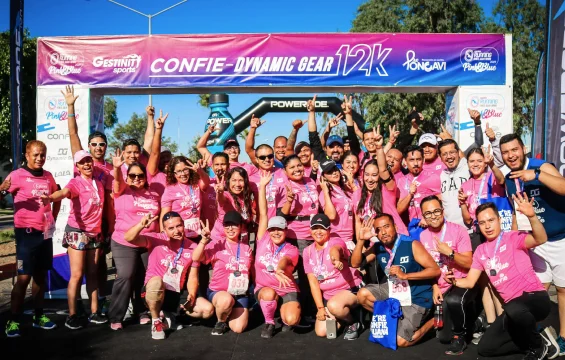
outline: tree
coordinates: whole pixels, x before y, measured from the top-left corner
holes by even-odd
[[[432,33],[477,32],[481,31],[483,12],[480,6],[471,0],[452,0],[448,1],[424,0],[370,0],[360,6],[356,17],[353,22],[351,32],[397,32]],[[443,94],[361,94],[354,100],[360,106],[365,119],[371,126],[380,123],[386,130],[389,125],[398,124],[400,131],[408,131],[410,124],[406,117],[413,107],[423,114],[426,120],[422,125],[423,131],[437,132],[440,123],[445,122],[445,100]]]
[[[104,96],[104,128],[107,129],[113,128],[118,122],[117,111],[117,102],[114,98],[109,96]]]
[[[127,124],[122,124],[118,123],[115,127],[112,133],[108,138],[108,147],[112,153],[116,148],[120,148],[123,142],[128,139],[136,139],[141,142],[144,137],[147,124],[147,115],[145,114],[140,115],[134,112]],[[168,137],[163,137],[162,142],[162,146],[167,147],[174,155],[178,150],[178,145]]]
[[[202,136],[198,134],[199,135],[194,136],[192,140],[189,144],[188,153],[186,157],[192,160],[192,161],[196,161],[201,158],[203,157],[197,149],[196,145],[198,141]]]
[[[21,67],[22,81],[21,87],[22,111],[21,125],[22,129],[22,141],[24,145],[28,141],[35,138],[36,106],[36,38],[31,38],[27,29],[24,33]],[[0,160],[11,157],[11,111],[10,88],[10,52],[9,48],[10,40],[10,31],[0,32],[0,155]]]

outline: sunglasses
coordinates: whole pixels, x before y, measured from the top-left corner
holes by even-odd
[[[93,142],[91,142],[90,145],[92,147],[105,147],[107,144],[104,142],[97,143]]]
[[[265,161],[267,159],[271,160],[274,159],[274,154],[268,154],[270,155],[265,155],[257,156],[258,159],[262,161]]]
[[[172,218],[176,218],[176,217],[180,218],[181,217],[178,213],[173,211],[168,211],[163,217],[162,221],[164,222]]]
[[[141,173],[135,174],[132,173],[128,174],[128,176],[130,180],[134,180],[138,178],[140,179],[144,179],[145,178],[145,174]]]

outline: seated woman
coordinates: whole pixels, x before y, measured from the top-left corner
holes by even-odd
[[[265,326],[261,333],[261,338],[272,338],[275,329],[274,314],[280,302],[280,312],[283,325],[283,331],[290,331],[300,320],[301,308],[298,299],[298,290],[297,285],[292,274],[298,262],[299,256],[297,247],[287,242],[286,237],[287,222],[282,216],[276,216],[268,219],[266,189],[272,179],[273,173],[263,175],[260,180],[258,200],[259,206],[259,225],[257,235],[255,270],[256,277],[255,282],[255,296],[262,310],[265,320]]]
[[[212,239],[209,228],[209,224],[202,224],[201,234],[202,238],[192,255],[193,261],[197,261],[212,265],[213,274],[207,292],[207,298],[213,303],[218,321],[212,331],[212,335],[222,335],[229,329],[237,333],[242,333],[247,326],[249,314],[248,309],[248,290],[253,260],[252,251],[248,244],[244,243],[241,238],[242,232],[245,226],[244,220],[238,211],[228,211],[223,218],[224,237],[217,239]]]
[[[315,331],[318,336],[326,337],[326,319],[330,318],[338,320],[338,326],[348,325],[343,338],[347,340],[354,340],[359,337],[360,320],[352,314],[352,310],[358,307],[357,294],[361,280],[361,275],[359,271],[349,267],[348,262],[349,251],[344,241],[338,238],[330,237],[330,219],[324,214],[318,214],[313,216],[310,224],[311,234],[314,240],[313,244],[304,249],[303,253],[304,263],[304,270],[308,278],[312,296],[317,308]]]

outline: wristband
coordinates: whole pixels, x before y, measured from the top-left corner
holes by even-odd
[[[541,169],[537,168],[535,169],[534,170],[535,176],[535,180],[539,180],[540,170]]]
[[[75,117],[75,114],[74,113],[70,113],[66,115],[69,117]]]
[[[387,183],[391,181],[392,179],[392,178],[390,175],[389,178],[385,180],[382,180],[382,182],[386,184]]]

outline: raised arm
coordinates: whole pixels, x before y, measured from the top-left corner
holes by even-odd
[[[161,109],[160,114],[158,118],[155,123],[155,128],[154,137],[151,143],[150,156],[147,165],[147,172],[153,176],[157,174],[159,170],[158,168],[160,155],[160,151],[162,139],[162,133],[165,122],[168,116],[168,112],[164,117]]]
[[[504,166],[504,164],[499,144],[499,139],[496,138],[496,134],[492,128],[491,129],[488,122],[486,123],[486,127],[485,136],[486,134],[492,147],[493,155],[495,159],[495,165],[500,168],[500,167]]]
[[[141,221],[128,230],[124,235],[124,240],[125,240],[134,245],[140,247],[148,247],[149,243],[145,237],[140,237],[139,235],[143,229],[148,228],[153,222],[160,217],[158,215],[154,216],[148,213],[141,220]]]
[[[377,150],[377,162],[379,171],[379,175],[381,179],[385,184],[385,185],[388,190],[392,190],[396,187],[394,178],[391,173],[388,169],[386,160],[386,156],[382,146],[383,146],[383,137],[380,133],[380,125],[377,125],[377,129],[372,129],[375,133],[375,142]]]
[[[308,116],[308,120],[309,142],[315,159],[319,159],[321,154],[323,153],[323,149],[317,130],[316,118],[315,113],[315,103],[317,95],[314,95],[313,100],[308,100],[307,104]]]
[[[462,215],[465,224],[469,229],[472,225],[473,221],[469,211],[467,202],[468,198],[468,195],[464,192],[462,188],[460,188],[458,194],[458,199]]]
[[[360,143],[356,133],[354,122],[352,115],[352,95],[348,99],[346,95],[344,95],[344,100],[341,105],[342,110],[345,115],[345,119],[347,131],[348,139],[349,137],[350,148],[351,152],[355,155],[359,155],[361,151]]]
[[[78,128],[76,120],[75,106],[76,99],[80,96],[74,94],[74,87],[70,85],[66,85],[65,91],[61,90],[67,104],[68,118],[67,122],[71,147],[71,151],[72,157],[77,152],[83,149],[78,134]]]
[[[296,144],[297,136],[298,132],[307,121],[307,120],[303,122],[302,120],[298,119],[292,122],[292,124],[293,128],[290,133],[287,141],[286,153],[284,154],[287,156],[294,154],[294,149]]]
[[[152,149],[152,142],[154,139],[154,132],[155,134],[154,125],[154,120],[155,110],[153,106],[149,105],[146,107],[147,119],[147,124],[145,133],[144,138],[143,151],[148,158]]]
[[[532,230],[531,234],[527,234],[525,241],[525,247],[528,249],[541,245],[547,241],[547,234],[543,225],[538,218],[534,210],[533,204],[534,198],[529,199],[525,192],[521,194],[519,192],[512,195],[512,197],[517,206],[516,210],[519,211],[527,217],[531,225]]]
[[[192,170],[196,172],[198,174],[199,178],[199,182],[198,184],[201,191],[205,191],[210,185],[210,179],[208,173],[204,170],[206,167],[206,159],[201,158],[197,162],[192,165]]]
[[[325,206],[324,207],[324,214],[328,217],[330,221],[334,221],[337,217],[337,212],[331,198],[330,193],[330,186],[334,186],[330,184],[322,177],[320,179],[320,186],[322,190],[322,194],[324,197]]]
[[[118,147],[115,153],[112,157],[113,167],[113,177],[114,175],[113,190],[114,196],[119,196],[125,190],[126,184],[123,179],[123,177],[121,169],[124,162],[121,151]]]
[[[538,180],[547,187],[553,192],[561,196],[565,196],[565,179],[553,165],[549,163],[544,163],[540,168],[540,172]],[[517,178],[525,182],[529,182],[535,180],[536,176],[534,170],[528,169],[530,170],[525,170],[515,171],[511,172],[510,177],[512,180]]]
[[[258,201],[259,215],[259,220],[257,234],[256,239],[259,240],[263,237],[267,230],[268,224],[268,206],[266,198],[266,188],[270,182],[273,176],[273,173],[263,173],[260,180],[259,187]]]
[[[211,239],[211,233],[209,227],[209,223],[207,219],[205,223],[200,220],[201,226],[201,239],[198,244],[192,255],[192,260],[195,261],[203,262],[205,258],[205,248]]]
[[[400,134],[400,131],[397,131],[395,125],[391,126],[389,126],[389,139],[387,143],[384,148],[384,153],[386,154],[392,149],[398,138]]]
[[[487,164],[492,171],[498,184],[502,186],[504,186],[505,182],[505,176],[495,164],[495,158],[493,154],[491,152],[491,145],[489,144],[487,148],[483,148],[483,151],[485,155],[485,160]]]
[[[204,133],[203,135],[198,141],[196,146],[198,151],[202,156],[204,158],[211,158],[212,155],[206,146],[208,140],[210,136],[210,134],[214,132],[216,128],[215,124],[211,124]]]
[[[258,118],[253,114],[250,122],[250,126],[248,134],[246,139],[245,146],[245,150],[248,155],[250,160],[253,164],[257,166],[258,164],[257,160],[255,156],[255,141],[256,131],[258,127],[259,127],[266,122]]]

